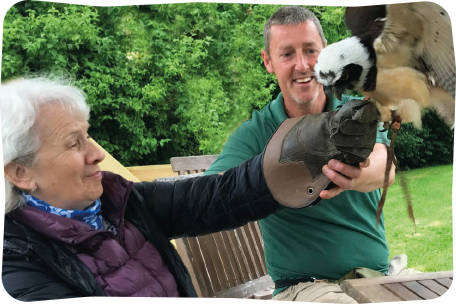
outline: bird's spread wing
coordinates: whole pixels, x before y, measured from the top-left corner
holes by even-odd
[[[436,84],[445,90],[454,98],[455,96],[455,87],[456,71],[454,49],[452,32],[450,19],[446,11],[437,4],[429,2],[412,3],[411,7],[415,12],[423,21],[423,31],[422,42],[418,50],[424,62],[427,66],[431,75],[435,78]]]
[[[449,17],[446,11],[440,6],[434,3],[428,2],[420,2],[414,3],[392,4],[387,6],[387,17],[384,28],[380,36],[375,45],[377,55],[383,56],[393,55],[394,60],[397,60],[396,64],[416,68],[432,78],[436,85],[447,91],[454,99],[455,93],[456,72],[453,40],[451,26]],[[388,58],[379,63],[387,65],[389,58]]]

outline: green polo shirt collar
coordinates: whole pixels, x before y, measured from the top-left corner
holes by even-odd
[[[284,120],[289,118],[285,110],[284,106],[284,102],[282,93],[280,92],[276,99],[271,102],[270,107],[272,113],[274,113],[273,119],[279,126]],[[334,110],[339,108],[349,99],[354,97],[342,94],[342,101],[339,100],[332,95],[326,95],[326,102],[324,110],[325,112]]]

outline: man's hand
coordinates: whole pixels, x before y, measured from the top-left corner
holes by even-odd
[[[320,194],[321,199],[329,199],[334,197],[347,190],[357,190],[356,187],[358,180],[361,175],[363,168],[367,168],[370,164],[369,158],[364,162],[360,162],[358,167],[351,166],[334,159],[330,160],[327,165],[322,167],[323,172],[336,186],[329,190],[323,190]]]
[[[384,180],[384,176],[386,168],[387,148],[384,144],[376,143],[374,146],[373,150],[365,162],[360,162],[359,167],[350,166],[334,159],[329,161],[328,164],[323,166],[322,171],[336,186],[332,189],[322,191],[319,196],[323,199],[328,199],[334,197],[344,191],[349,190],[355,190],[361,192],[369,192],[382,187]],[[395,166],[393,165],[389,173],[389,185],[391,185],[395,178]]]

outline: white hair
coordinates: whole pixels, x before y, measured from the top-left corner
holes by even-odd
[[[48,104],[57,104],[62,106],[73,115],[84,117],[87,121],[89,119],[90,109],[86,102],[86,96],[84,92],[78,88],[70,85],[68,81],[58,80],[52,80],[48,78],[40,77],[31,79],[18,79],[1,84],[0,93],[0,111],[3,149],[3,161],[4,167],[11,162],[25,166],[33,166],[36,159],[36,153],[40,146],[41,142],[39,135],[33,127],[37,120],[38,109],[41,105]],[[24,204],[23,198],[19,195],[19,189],[12,184],[5,176],[5,212],[7,213]]]

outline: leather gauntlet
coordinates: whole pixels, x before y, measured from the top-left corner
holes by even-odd
[[[322,190],[329,189],[334,186],[322,171],[322,167],[332,159],[336,159],[352,166],[358,166],[359,162],[364,162],[372,152],[376,139],[377,125],[379,114],[374,104],[363,100],[352,99],[343,105],[339,110],[285,120],[276,131],[269,141],[264,151],[263,164],[263,170],[266,182],[274,198],[284,206],[292,208],[300,208],[315,205],[320,201],[319,195]]]

